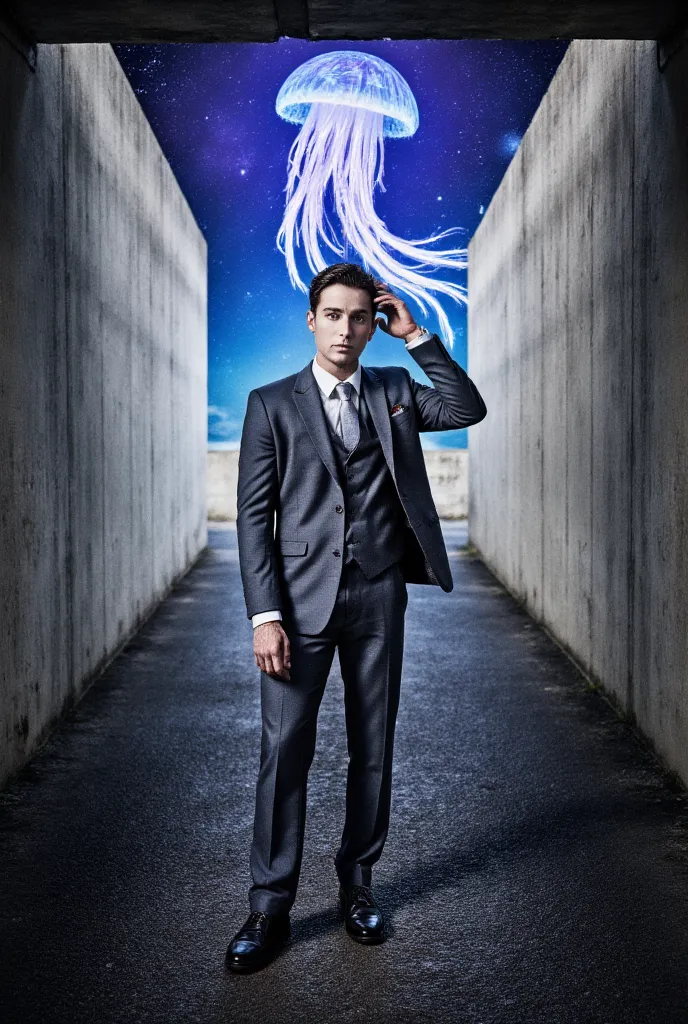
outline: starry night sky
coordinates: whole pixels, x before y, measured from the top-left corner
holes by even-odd
[[[313,42],[285,38],[276,43],[117,45],[115,50],[208,243],[209,297],[209,442],[217,447],[236,447],[250,389],[299,371],[315,353],[313,338],[306,326],[307,297],[290,285],[284,258],[275,244],[284,209],[288,151],[299,129],[275,114],[275,98],[283,81],[300,63],[321,52],[352,49],[375,54],[392,64],[407,80],[419,106],[420,125],[413,138],[385,139],[385,192],[375,191],[375,209],[393,233],[413,239],[456,225],[463,230],[435,246],[468,244],[566,50],[567,42],[466,40],[436,41]],[[406,365],[417,380],[430,383],[400,342],[378,329],[361,357],[363,365]],[[452,356],[467,369],[466,310],[448,299],[444,305],[456,334]],[[425,446],[465,447],[466,430],[421,435]],[[410,313],[436,331],[434,317],[424,317],[409,300]],[[298,267],[306,285],[312,276],[303,258]],[[452,280],[465,284],[465,275],[454,273]],[[361,262],[353,251],[348,258]]]

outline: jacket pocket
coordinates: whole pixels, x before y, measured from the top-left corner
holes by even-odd
[[[281,554],[286,556],[301,555],[307,554],[308,542],[304,541],[293,541],[280,539],[279,545]]]
[[[390,415],[390,423],[392,424],[399,425],[400,423],[404,423],[408,421],[411,415],[412,411],[410,407],[408,407],[401,412],[394,415]]]

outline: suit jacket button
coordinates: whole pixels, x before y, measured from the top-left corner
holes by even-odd
[[[337,504],[335,508],[335,511],[338,513],[342,513],[343,511],[343,507],[339,504]]]
[[[334,552],[333,550],[333,555],[336,557],[340,557],[340,552],[339,550],[335,550]]]

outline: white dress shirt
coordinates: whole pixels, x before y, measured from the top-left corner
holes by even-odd
[[[314,356],[312,363],[312,371],[318,386],[323,409],[332,429],[340,436],[342,436],[340,421],[342,401],[335,389],[341,381],[322,367]],[[361,366],[359,362],[356,370],[344,381],[352,384],[352,391],[351,400],[358,412],[361,383]],[[252,624],[253,628],[267,621],[281,620],[282,616],[280,610],[272,610],[255,614],[252,618]],[[409,349],[427,341],[431,335],[424,331],[420,336],[410,343],[405,343],[405,347]]]
[[[361,385],[361,367],[360,362],[355,372],[343,381],[336,377],[320,366],[315,356],[312,362],[313,374],[319,387],[321,401],[326,416],[333,431],[342,437],[341,420],[342,401],[336,389],[339,383],[350,383],[352,387],[351,399],[357,411],[359,406],[359,397]]]

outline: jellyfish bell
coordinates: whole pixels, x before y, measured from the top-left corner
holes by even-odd
[[[418,128],[419,116],[416,101],[405,79],[391,64],[376,56],[356,51],[334,51],[313,57],[293,71],[280,88],[276,101],[276,110],[280,117],[291,123],[304,125],[313,103],[323,102],[377,112],[383,116],[383,135],[389,137],[405,137],[413,135]]]
[[[461,271],[467,267],[466,248],[435,250],[426,247],[461,229],[455,227],[419,240],[405,240],[391,233],[375,211],[373,198],[376,185],[384,192],[384,138],[410,137],[416,132],[419,121],[417,103],[406,80],[392,65],[375,55],[347,49],[317,55],[296,68],[281,86],[276,101],[276,111],[284,120],[302,126],[289,152],[286,208],[277,237],[278,248],[285,256],[291,283],[305,293],[307,289],[296,268],[295,249],[300,239],[310,268],[315,274],[327,266],[320,244],[345,259],[347,244],[357,251],[368,270],[415,301],[425,316],[429,307],[437,316],[441,332],[450,347],[454,336],[445,311],[433,293],[441,293],[461,303],[466,303],[465,287],[426,276],[438,268]],[[341,231],[341,238],[328,219],[324,201],[329,186]]]

